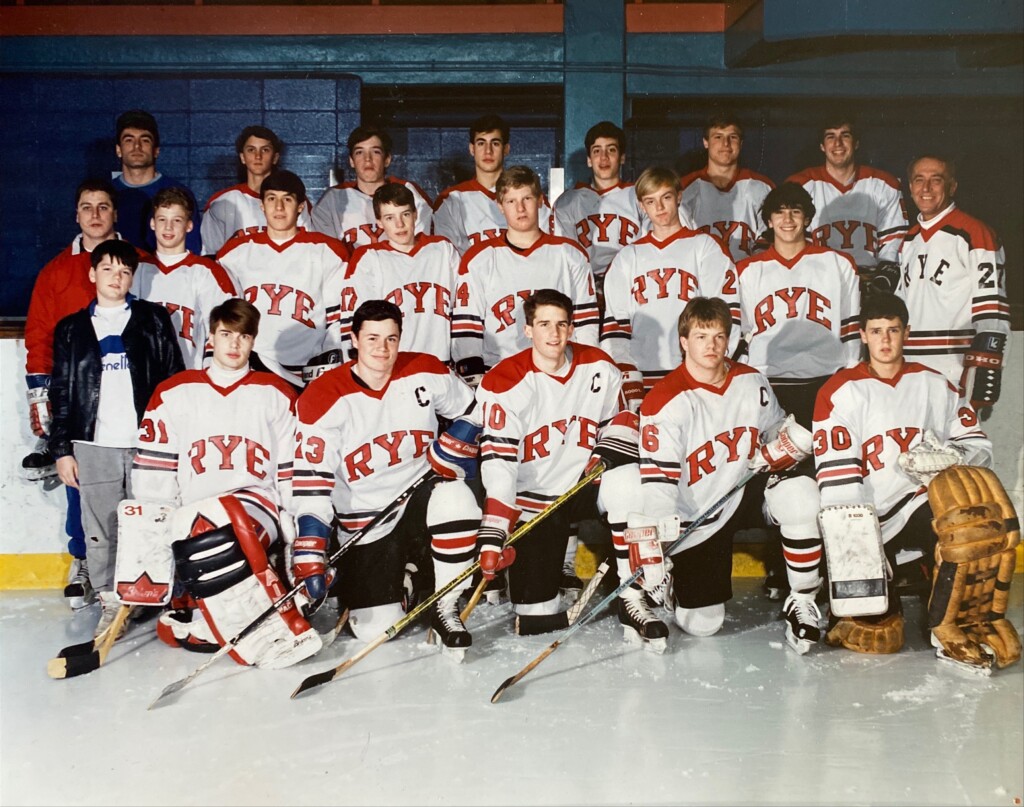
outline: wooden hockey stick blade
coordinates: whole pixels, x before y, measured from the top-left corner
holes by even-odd
[[[525,618],[516,616],[515,631],[517,635],[538,635],[566,629],[575,623],[581,613],[594,594],[603,578],[609,569],[609,564],[606,559],[600,565],[586,585],[575,602],[566,611],[548,615],[535,615]]]
[[[369,643],[360,651],[335,668],[311,675],[304,679],[292,693],[289,698],[293,699],[302,693],[328,683],[341,675],[352,666],[390,638],[389,634],[385,632]]]
[[[59,657],[50,660],[47,665],[47,672],[50,678],[63,679],[88,674],[103,665],[113,645],[120,636],[121,630],[130,613],[134,610],[134,606],[122,605],[111,624],[92,642],[77,644],[64,649]],[[67,651],[73,651],[68,655],[63,655]]]
[[[560,645],[560,640],[556,640],[531,662],[515,675],[505,680],[495,691],[492,695],[490,701],[492,704],[497,702],[501,698],[505,691],[524,677],[552,653]]]

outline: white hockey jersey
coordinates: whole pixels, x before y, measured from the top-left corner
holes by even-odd
[[[290,508],[295,432],[295,393],[283,380],[270,373],[251,371],[228,388],[216,387],[205,370],[185,370],[160,384],[151,398],[139,429],[139,447],[132,468],[132,494],[136,499],[153,499],[180,505],[243,489],[259,492],[278,507]]]
[[[992,444],[979,427],[976,413],[943,376],[920,364],[907,362],[894,379],[883,379],[874,374],[866,362],[838,372],[819,391],[815,405],[813,430],[816,471],[822,506],[847,503],[875,505],[886,542],[903,528],[914,511],[927,500],[927,488],[907,476],[898,466],[898,456],[920,444],[925,430],[932,430],[940,441],[951,441],[966,450],[965,463],[991,467]]]
[[[593,278],[587,255],[577,243],[568,239],[544,234],[529,248],[524,250],[514,247],[502,236],[473,247],[462,257],[452,323],[452,359],[456,361],[479,355],[488,368],[528,347],[522,303],[529,295],[541,288],[551,288],[563,292],[573,301],[574,340],[585,344],[598,345],[599,321]]]
[[[311,229],[343,241],[353,250],[357,247],[376,243],[387,238],[383,230],[378,224],[373,208],[373,197],[360,190],[356,182],[350,181],[328,188],[313,208]],[[433,208],[425,192],[413,182],[389,176],[385,178],[386,182],[401,184],[412,192],[417,216],[415,232],[431,234],[432,230]]]
[[[620,183],[610,188],[598,190],[586,183],[579,183],[572,189],[561,194],[555,202],[553,213],[553,234],[575,240],[587,251],[595,279],[599,284],[610,263],[621,248],[634,242],[649,229],[649,224],[638,202],[633,183]]]
[[[200,225],[203,255],[208,256],[216,255],[229,240],[238,235],[257,232],[261,228],[265,228],[267,223],[262,207],[259,193],[250,189],[245,182],[224,189],[212,195],[207,203]],[[299,215],[298,226],[307,229],[311,229],[311,218],[312,206],[307,200]]]
[[[435,201],[433,225],[433,232],[450,240],[463,256],[472,247],[491,239],[503,236],[507,229],[507,221],[498,204],[493,188],[485,188],[475,178],[444,190]],[[540,229],[546,233],[551,233],[551,209],[542,195],[538,212]]]
[[[1004,250],[995,233],[981,222],[952,206],[928,222],[918,221],[908,234],[900,253],[902,271],[901,284],[898,292],[907,302],[911,331],[904,348],[907,358],[920,362],[944,374],[951,383],[960,386],[964,357],[976,332],[997,332],[1009,337],[1010,317],[1006,286]]]
[[[473,391],[434,356],[401,352],[388,383],[382,390],[371,390],[353,375],[355,361],[348,362],[313,380],[299,399],[294,488],[296,516],[311,515],[330,526],[336,513],[342,528],[350,534],[362,528],[381,510],[392,502],[428,470],[427,448],[437,435],[438,416],[453,419],[466,413],[473,405]],[[359,541],[363,545],[386,536],[404,513],[406,502]]]
[[[655,518],[678,513],[684,528],[729,492],[747,472],[762,435],[783,420],[786,414],[779,405],[765,376],[747,365],[729,362],[725,383],[720,388],[696,381],[683,364],[657,383],[645,397],[640,409],[640,470],[643,496],[642,513]],[[696,546],[713,536],[735,513],[743,497],[738,492],[685,539],[680,551]]]
[[[543,509],[573,486],[581,477],[590,458],[601,428],[620,411],[621,374],[605,352],[592,346],[570,343],[571,358],[561,375],[550,375],[537,369],[532,360],[532,347],[502,361],[485,374],[478,387],[476,416],[481,419],[481,478],[487,497],[523,511],[527,518]]]
[[[428,353],[447,363],[451,358],[451,323],[459,264],[459,255],[451,243],[442,237],[419,234],[411,251],[407,254],[395,249],[385,241],[356,250],[349,263],[341,295],[341,329],[343,344],[346,351],[351,347],[351,329],[353,313],[362,302],[373,299],[385,299],[397,305],[403,313],[401,344],[404,351]]]
[[[754,253],[758,235],[765,229],[760,214],[764,198],[776,186],[769,178],[741,167],[731,183],[723,189],[718,188],[710,178],[706,167],[681,178],[682,191],[680,206],[682,220],[690,219],[692,228],[718,237],[727,247],[735,264]]]
[[[635,365],[642,373],[646,390],[679,365],[682,359],[677,330],[678,317],[689,300],[697,296],[720,297],[735,311],[737,304],[734,264],[721,242],[713,236],[683,228],[663,241],[657,241],[651,232],[619,252],[605,276],[605,307],[601,333],[601,345],[617,362]],[[735,327],[730,336],[730,355],[739,341]]]
[[[810,225],[813,243],[851,254],[857,266],[874,266],[881,260],[896,261],[900,245],[907,233],[908,221],[898,178],[882,170],[858,165],[852,184],[843,186],[830,176],[824,166],[809,168],[787,179],[801,185],[811,194],[816,211]]]
[[[227,299],[238,295],[233,282],[222,267],[213,260],[188,253],[181,261],[169,267],[157,257],[154,264],[140,264],[133,279],[132,293],[143,299],[159,303],[169,310],[178,338],[186,368],[202,369],[208,332],[209,315],[212,309]]]
[[[740,262],[737,268],[741,332],[748,337],[749,351],[746,362],[765,374],[773,384],[820,378],[857,363],[860,353],[858,318],[860,307],[860,294],[856,268],[850,256],[824,247],[808,246],[792,260],[784,259],[773,247]]]
[[[340,308],[341,290],[349,255],[348,248],[341,242],[322,234],[301,230],[287,243],[277,244],[263,231],[231,239],[216,257],[230,275],[240,295],[260,311],[261,317],[254,349],[262,361],[291,383],[302,386],[302,368],[310,358],[324,351],[341,346]]]

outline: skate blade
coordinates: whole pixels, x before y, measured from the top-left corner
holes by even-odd
[[[486,591],[483,596],[488,605],[498,606],[508,601],[501,591]]]
[[[937,659],[955,669],[968,672],[978,676],[989,677],[992,673],[992,662],[990,658],[986,664],[978,665],[970,664],[953,658],[945,653],[941,648],[936,648],[935,653]]]
[[[442,643],[441,648],[440,655],[453,663],[460,664],[464,662],[467,651],[467,648],[453,648],[445,646]]]
[[[626,643],[633,645],[641,645],[645,651],[661,655],[667,650],[667,638],[646,639],[639,634],[635,629],[627,626],[623,626],[623,638]]]
[[[787,645],[799,655],[806,655],[810,650],[813,643],[805,639],[798,639],[787,637]]]

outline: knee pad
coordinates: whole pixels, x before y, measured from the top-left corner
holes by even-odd
[[[431,490],[426,513],[427,526],[431,529],[454,523],[471,522],[478,526],[482,514],[481,509],[470,487],[462,480],[454,480],[439,483]]]
[[[513,608],[516,614],[522,616],[546,616],[558,613],[560,609],[560,595],[544,602],[536,603],[528,603],[514,604]]]
[[[400,602],[381,605],[351,609],[348,623],[355,637],[360,641],[369,642],[377,638],[390,627],[406,615]]]
[[[725,612],[725,603],[717,604],[689,609],[676,606],[674,614],[677,625],[687,634],[699,637],[709,637],[718,632],[724,624]]]
[[[438,484],[432,490],[427,506],[426,518],[427,528],[431,538],[431,552],[434,564],[435,586],[441,587],[470,565],[476,557],[476,543],[482,512],[472,491],[464,482],[457,480]],[[469,585],[468,579],[459,591]]]
[[[602,475],[597,498],[598,509],[603,514],[607,514],[610,523],[625,523],[630,512],[638,509],[642,500],[641,484],[639,466],[634,462],[605,471]]]
[[[783,536],[795,538],[818,537],[817,515],[820,508],[820,500],[817,485],[809,476],[781,476],[772,475],[766,485],[764,495],[764,514],[770,522],[780,527]]]

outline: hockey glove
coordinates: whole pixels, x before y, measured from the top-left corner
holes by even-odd
[[[865,297],[877,293],[895,293],[900,281],[901,269],[898,263],[891,261],[881,260],[874,266],[859,266],[857,270],[861,296]]]
[[[308,385],[311,381],[345,362],[341,349],[335,348],[309,358],[302,368],[302,379],[304,385]]]
[[[999,399],[1006,338],[1004,334],[992,332],[983,332],[975,335],[965,357],[960,386],[964,396],[968,397],[973,408],[980,413],[985,408],[990,407]]]
[[[323,522],[312,516],[300,516],[298,520],[299,536],[295,538],[292,548],[292,574],[296,583],[303,583],[310,599],[314,601],[324,598],[327,593],[328,585],[326,564],[329,529]]]
[[[427,457],[431,468],[440,476],[447,480],[474,479],[477,475],[479,447],[481,428],[464,419],[460,418],[455,420],[443,433],[428,446]]]
[[[475,356],[461,360],[456,363],[456,373],[475,391],[487,369],[481,357]]]
[[[506,505],[494,498],[487,498],[478,535],[478,541],[480,545],[479,562],[483,578],[492,581],[498,572],[513,564],[516,555],[514,547],[503,547],[521,514],[521,510]]]
[[[907,476],[919,484],[926,485],[941,471],[951,466],[964,464],[964,449],[952,443],[945,444],[930,430],[926,430],[920,443],[898,456],[898,464]]]
[[[49,392],[50,376],[43,374],[31,374],[26,376],[27,386],[27,397],[31,428],[34,435],[42,438],[48,434],[52,418],[51,407],[49,399]]]
[[[758,448],[748,464],[749,469],[756,472],[778,473],[793,467],[810,455],[812,448],[812,433],[795,421],[794,415],[790,414],[779,428],[775,439]]]
[[[622,381],[620,401],[621,408],[637,414],[644,397],[644,387],[642,374],[634,364],[616,364],[622,375]]]
[[[608,470],[622,465],[639,462],[639,418],[636,413],[629,411],[621,411],[611,419],[601,431],[583,476],[595,468],[598,461],[602,461]]]

